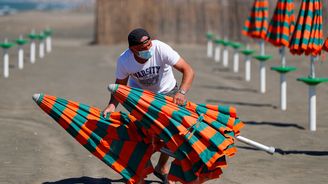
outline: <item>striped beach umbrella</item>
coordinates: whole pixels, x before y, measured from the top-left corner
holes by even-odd
[[[157,150],[156,146],[145,133],[141,133],[141,130],[136,127],[141,122],[137,122],[135,118],[127,114],[120,112],[116,112],[112,113],[106,118],[103,117],[101,111],[97,108],[80,103],[44,94],[35,94],[33,98],[42,110],[48,114],[73,137],[90,152],[114,170],[123,176],[127,183],[135,183],[137,182],[146,175],[153,172],[153,168],[152,165],[147,164],[152,154]]]
[[[268,1],[266,0],[255,0],[252,7],[251,12],[243,27],[242,34],[243,34],[250,37],[255,38],[265,39],[268,27]]]
[[[295,67],[286,67],[285,51],[285,47],[288,47],[290,38],[294,30],[295,26],[294,5],[293,0],[278,0],[273,16],[270,22],[267,34],[266,40],[276,46],[280,47],[279,51],[281,58],[281,66],[275,67],[270,68],[280,73],[280,102],[281,110],[287,110],[287,88],[286,73],[296,69]]]
[[[284,46],[288,47],[289,43],[289,40],[294,30],[295,26],[294,5],[293,0],[278,0],[274,13],[269,25],[267,34],[266,39],[268,41],[274,45],[277,46]]]
[[[259,74],[260,80],[259,79],[260,84],[260,91],[261,93],[265,93],[266,89],[266,72],[265,61],[266,61],[272,57],[265,54],[265,45],[264,40],[265,40],[268,28],[268,23],[269,5],[268,0],[255,0],[252,7],[251,12],[243,27],[242,34],[243,34],[250,37],[259,39],[260,50],[260,54],[259,56],[255,56],[253,57],[259,61],[260,61],[259,70],[260,76]]]
[[[316,78],[315,73],[315,62],[320,54],[324,44],[323,37],[322,22],[323,24],[322,11],[322,4],[321,0],[302,0],[302,3],[293,35],[289,47],[292,54],[300,54],[310,55],[310,61],[311,59],[310,67],[310,71],[308,77],[303,77],[296,79],[305,83],[309,86],[309,94],[308,99],[309,103],[308,107],[309,129],[312,131],[316,131],[316,86],[322,82],[327,82],[328,80],[327,78]]]
[[[322,18],[322,4],[321,0],[302,0],[302,2],[294,32],[291,38],[290,45],[289,47],[292,54],[297,54],[299,55],[303,54],[315,56],[320,54],[323,44]]]
[[[203,104],[196,104],[188,101],[183,107],[173,103],[173,98],[159,94],[155,94],[151,92],[136,88],[130,88],[123,85],[113,84],[108,86],[113,95],[137,120],[142,122],[142,126],[151,134],[159,138],[173,154],[175,159],[172,163],[168,177],[171,180],[186,183],[196,181],[200,182],[209,179],[218,178],[222,172],[221,168],[227,165],[226,160],[226,156],[232,156],[236,153],[236,149],[234,145],[235,136],[239,134],[239,131],[243,124],[237,117],[235,109],[228,106],[222,106]]]

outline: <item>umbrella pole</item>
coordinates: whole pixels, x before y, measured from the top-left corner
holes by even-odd
[[[271,154],[274,154],[275,150],[275,148],[271,146],[270,147],[254,141],[249,139],[242,136],[236,136],[236,139],[244,143],[255,147],[259,149],[267,152]]]
[[[215,51],[214,59],[216,63],[219,63],[220,62],[221,52],[221,48],[220,44],[216,44]]]
[[[39,58],[44,58],[44,41],[42,38],[39,42]]]
[[[18,67],[20,70],[23,69],[24,65],[24,51],[22,46],[20,44],[18,51]]]
[[[281,110],[286,111],[287,107],[287,92],[286,94],[287,89],[286,74],[284,73],[280,73],[280,82],[281,86],[280,90],[281,98],[280,100]],[[285,53],[285,48],[283,45],[280,50],[281,58],[281,66],[284,67],[286,66]]]
[[[309,116],[309,127],[310,131],[316,131],[316,86],[314,85],[309,85]],[[314,65],[315,57],[311,56],[310,59],[311,59],[310,70],[310,78],[315,78],[315,67]]]
[[[4,67],[4,78],[8,78],[9,76],[9,58],[8,49],[3,49],[3,53]]]
[[[224,67],[228,67],[228,48],[227,44],[224,44],[223,55],[223,65]],[[226,41],[227,41],[227,38],[223,39]]]
[[[30,61],[32,64],[35,63],[35,53],[36,47],[35,42],[36,41],[32,40],[30,46]]]
[[[47,53],[50,53],[52,49],[52,40],[51,36],[48,36],[46,39],[46,49]]]
[[[251,77],[251,57],[250,55],[246,55],[245,58],[245,79],[248,83],[250,81]],[[249,44],[247,44],[246,47],[246,49],[249,49]]]
[[[233,58],[234,62],[234,66],[233,71],[236,73],[238,73],[239,69],[239,53],[238,49],[234,49],[234,58],[233,56],[234,60]]]
[[[261,93],[265,93],[266,89],[266,73],[265,62],[260,62],[260,91]],[[260,42],[260,52],[263,57],[265,55],[265,51],[264,42],[262,39]]]
[[[207,56],[210,58],[214,57],[213,56],[213,43],[211,39],[208,39],[207,44]]]

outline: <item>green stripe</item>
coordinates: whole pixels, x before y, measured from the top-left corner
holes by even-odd
[[[138,143],[129,158],[128,165],[130,166],[128,167],[135,171],[137,171],[138,168],[143,158],[146,154],[148,146],[148,145],[145,144],[140,142],[141,143]],[[125,153],[120,153],[123,154]]]

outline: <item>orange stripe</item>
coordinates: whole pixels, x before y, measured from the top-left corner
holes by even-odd
[[[41,103],[40,104],[41,109],[42,109],[48,114],[50,114],[54,104],[55,104],[55,102],[57,98],[53,96],[45,95],[44,95]]]
[[[98,144],[93,153],[96,157],[102,160],[109,150],[110,146],[112,142],[111,140],[107,141],[101,140],[100,143],[102,144]]]

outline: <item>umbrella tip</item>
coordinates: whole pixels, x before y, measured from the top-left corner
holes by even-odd
[[[110,84],[108,85],[108,89],[111,93],[115,92],[118,86],[117,84]]]
[[[37,102],[40,96],[40,94],[38,92],[36,95],[35,93],[32,97],[35,102]]]

